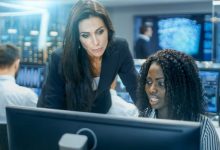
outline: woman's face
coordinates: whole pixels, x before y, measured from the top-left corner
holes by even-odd
[[[107,28],[104,23],[103,20],[98,17],[90,17],[79,22],[79,31],[80,41],[83,47],[91,58],[101,58],[104,53],[108,43],[108,32]]]
[[[145,91],[146,92],[148,96],[149,102],[152,108],[159,110],[165,108],[167,108],[167,104],[165,96],[165,92],[166,92],[165,88],[164,79],[164,75],[160,66],[156,63],[152,63],[150,67],[146,78]]]

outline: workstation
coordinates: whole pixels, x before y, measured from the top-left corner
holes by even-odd
[[[62,0],[58,1],[44,0],[39,1],[31,0],[9,0],[0,2],[0,44],[11,44],[20,49],[19,66],[14,74],[14,82],[18,85],[31,90],[34,94],[34,108],[31,103],[13,104],[13,101],[0,103],[0,149],[7,150],[39,149],[44,150],[57,149],[61,150],[114,149],[169,149],[200,149],[205,150],[205,146],[209,147],[208,142],[203,145],[200,130],[204,128],[198,121],[194,122],[189,119],[182,118],[174,119],[168,115],[170,119],[165,119],[159,116],[158,108],[161,95],[153,94],[146,99],[155,111],[155,116],[150,118],[147,114],[147,108],[143,108],[139,100],[140,96],[135,91],[140,87],[142,79],[137,82],[134,78],[145,75],[145,92],[147,96],[151,91],[149,79],[153,81],[152,76],[149,77],[150,67],[146,75],[144,71],[147,65],[160,64],[163,72],[162,88],[167,89],[177,89],[163,95],[173,99],[178,98],[191,101],[192,96],[196,99],[201,95],[203,99],[201,106],[204,106],[203,114],[213,125],[219,140],[220,136],[219,114],[220,110],[220,60],[219,39],[220,4],[218,0],[153,0],[129,0],[125,1],[107,0],[97,0],[106,10],[100,9],[101,6],[94,7],[99,14],[89,12],[82,17],[76,17],[84,9],[92,9],[93,0],[84,0],[88,8],[76,0]],[[183,68],[186,62],[192,58],[195,62],[202,90],[201,94],[194,94],[201,90],[197,89],[188,92],[186,88],[197,87],[186,83],[194,72],[187,73],[187,67]],[[161,64],[176,66],[169,61],[180,61],[182,69],[182,80],[177,69],[176,73],[179,78],[169,82],[165,69]],[[139,52],[146,48],[137,47],[139,38],[143,37],[142,32],[144,25],[150,31],[145,38],[148,52]],[[179,95],[174,95],[178,88],[179,84],[183,86],[183,93]],[[200,105],[190,104],[188,110],[199,109]],[[184,57],[176,56],[172,50],[184,53]],[[5,78],[5,74],[0,71],[0,84]],[[161,58],[165,55],[159,52],[166,49],[168,57]],[[209,146],[214,150],[219,148],[217,143]],[[113,90],[110,86],[113,80],[117,82]],[[177,107],[181,107],[177,101],[171,101]],[[107,30],[107,41],[103,40],[101,36],[105,36]],[[112,90],[116,91],[116,98],[112,95]],[[100,26],[94,30],[91,25]],[[11,87],[10,89],[13,94],[16,90]],[[69,49],[78,49],[72,52]],[[192,116],[197,115],[195,110]],[[92,68],[81,69],[88,66]],[[117,102],[119,98],[123,103]],[[89,44],[94,44],[92,49]],[[161,62],[167,58],[167,62]],[[190,56],[187,60],[185,55]],[[5,99],[0,97],[1,102]],[[173,111],[178,110],[172,107]],[[161,82],[156,83],[160,86]],[[2,84],[0,88],[4,89]],[[106,20],[101,17],[105,16]],[[71,63],[75,65],[67,65]]]

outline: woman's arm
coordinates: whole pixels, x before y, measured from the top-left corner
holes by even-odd
[[[51,56],[51,59],[49,64],[48,73],[46,80],[46,81],[43,86],[41,94],[38,100],[37,107],[55,108],[58,109],[66,109],[65,98],[65,82],[61,75],[61,66],[60,64],[62,51],[60,50],[55,50]]]
[[[120,45],[120,47],[119,52],[121,56],[120,55],[121,65],[119,71],[119,73],[118,73],[122,81],[126,88],[126,89],[129,93],[134,103],[136,103],[136,96],[137,82],[138,74],[135,68],[133,59],[129,49],[128,44],[126,41],[127,40],[121,40]]]
[[[202,119],[201,126],[202,130],[201,128],[201,139],[200,144],[201,142],[201,148],[199,149],[204,150],[220,150],[220,143],[218,135],[216,130],[215,129],[214,125],[212,124],[211,120],[206,117],[203,117],[206,119]]]

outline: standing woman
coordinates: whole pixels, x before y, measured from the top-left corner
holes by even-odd
[[[140,116],[144,117],[153,118],[165,119],[178,120],[200,122],[201,126],[200,150],[220,150],[220,144],[218,136],[216,131],[212,123],[209,118],[204,115],[204,100],[202,87],[199,76],[197,67],[195,62],[192,57],[180,52],[173,50],[163,50],[157,52],[157,53],[148,57],[144,64],[142,65],[140,73],[140,79],[138,89],[138,98],[137,105],[140,111]]]
[[[49,72],[47,78],[37,105],[38,107],[42,107],[60,109],[101,113],[107,113],[111,105],[110,86],[118,73],[134,102],[136,101],[137,74],[132,57],[127,44],[126,40],[114,37],[114,31],[112,23],[106,10],[103,6],[96,1],[90,0],[79,0],[72,9],[66,28],[63,46],[63,50],[59,49],[54,52],[51,57],[51,61],[49,65]]]

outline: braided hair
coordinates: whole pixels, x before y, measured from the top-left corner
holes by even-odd
[[[168,103],[168,113],[169,119],[177,120],[196,121],[198,120],[199,115],[204,113],[204,100],[202,87],[199,76],[197,66],[193,58],[179,51],[169,49],[165,49],[157,52],[153,55],[149,56],[144,63],[141,68],[140,73],[139,83],[137,91],[137,99],[138,97],[137,105],[141,113],[147,110],[145,113],[147,117],[152,110],[152,109],[147,95],[145,91],[146,78],[150,67],[152,63],[156,62],[157,64],[161,66],[164,75],[165,91],[166,89],[165,96]]]

